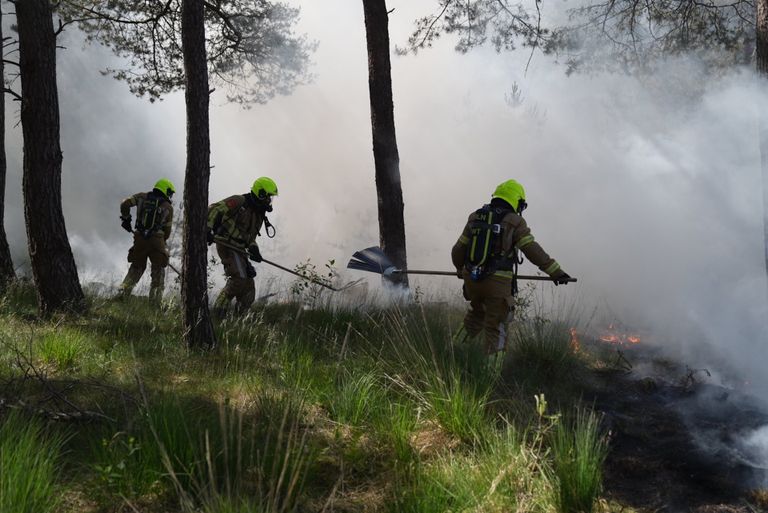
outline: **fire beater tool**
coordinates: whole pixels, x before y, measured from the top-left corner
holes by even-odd
[[[376,273],[388,277],[396,274],[450,276],[456,277],[457,273],[453,271],[413,270],[409,269],[398,269],[381,248],[373,246],[354,253],[346,268]],[[522,280],[549,281],[554,281],[552,278],[544,276],[517,275],[517,279]],[[577,278],[570,278],[566,281],[572,282],[576,282]]]
[[[334,287],[317,279],[307,276],[276,263],[262,257],[262,262],[298,277],[304,280],[336,292],[340,292],[348,289],[360,283],[362,279],[351,282],[339,288]],[[224,246],[248,257],[248,253],[241,248],[217,241],[217,244]]]

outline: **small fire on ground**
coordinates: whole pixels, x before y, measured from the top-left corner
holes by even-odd
[[[637,344],[641,342],[640,337],[636,335],[619,331],[612,323],[602,334],[598,337],[600,341],[616,345],[624,345]]]
[[[608,327],[602,330],[595,336],[595,340],[617,346],[629,346],[641,343],[641,337],[635,334],[629,332],[625,332],[617,328],[614,324],[610,324]],[[572,327],[570,330],[570,344],[574,352],[578,352],[581,347],[581,342],[576,328]]]

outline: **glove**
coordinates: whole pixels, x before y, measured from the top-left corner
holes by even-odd
[[[251,244],[253,245],[249,246],[247,252],[250,259],[258,263],[263,261],[261,260],[263,260],[258,247],[256,244]]]
[[[249,263],[248,262],[246,269],[246,276],[249,278],[255,278],[257,275],[256,269]]]
[[[572,278],[568,274],[564,272],[561,272],[554,276],[553,275],[553,279],[556,286],[559,285],[565,285],[570,282],[568,281]]]
[[[126,217],[120,217],[121,221],[122,219],[121,227],[130,233],[133,233],[132,220],[130,215]]]
[[[457,276],[458,278],[463,280],[463,269],[459,268],[456,271]]]
[[[213,244],[214,242],[214,235],[213,230],[209,228],[206,234],[206,241],[209,246]]]

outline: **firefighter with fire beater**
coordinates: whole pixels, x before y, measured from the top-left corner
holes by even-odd
[[[465,337],[473,338],[483,332],[486,353],[490,355],[506,349],[506,326],[511,319],[513,298],[517,291],[516,277],[518,264],[523,262],[517,258],[520,251],[543,272],[550,276],[556,285],[565,284],[572,280],[535,240],[522,215],[527,205],[523,186],[514,180],[507,180],[495,189],[490,203],[472,213],[460,237],[452,249],[452,260],[457,270],[458,276],[464,280],[464,296],[470,303],[470,308],[464,320]]]
[[[162,299],[165,281],[165,270],[169,263],[169,252],[165,244],[171,234],[173,219],[173,208],[171,199],[176,189],[170,180],[164,178],[157,181],[151,192],[140,192],[125,199],[120,206],[122,226],[126,231],[133,234],[134,242],[128,253],[129,270],[122,283],[118,297],[128,297],[142,276],[149,260],[151,264],[151,282],[149,296],[151,300],[158,302]],[[136,206],[136,224],[132,224],[131,211]]]
[[[215,244],[227,278],[226,284],[214,303],[214,314],[220,317],[226,314],[234,298],[239,312],[246,312],[255,299],[255,288],[254,279],[257,273],[249,259],[257,263],[263,261],[255,238],[260,235],[263,226],[268,237],[273,238],[276,232],[265,215],[273,210],[272,201],[278,194],[277,186],[271,178],[261,177],[254,181],[251,191],[242,195],[234,195],[209,206],[208,217],[208,245]]]

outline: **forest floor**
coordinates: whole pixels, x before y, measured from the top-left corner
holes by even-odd
[[[746,393],[708,384],[702,371],[692,371],[642,344],[611,344],[583,335],[576,346],[569,322],[521,312],[505,356],[488,359],[473,343],[454,343],[463,312],[456,305],[419,302],[383,307],[363,300],[349,307],[320,300],[311,309],[303,301],[264,303],[244,318],[228,318],[217,322],[218,347],[213,351],[190,351],[181,345],[179,308],[169,303],[157,308],[142,297],[121,301],[92,297],[87,315],[38,319],[32,289],[22,285],[13,288],[0,303],[0,510],[4,512],[286,512],[646,512],[751,513],[768,510],[768,492],[760,488],[766,476],[740,453],[739,435],[768,423],[768,417]]]

